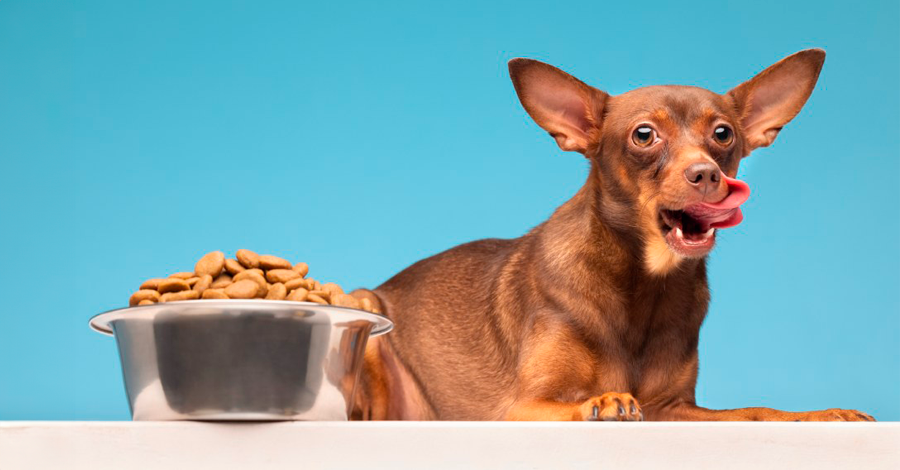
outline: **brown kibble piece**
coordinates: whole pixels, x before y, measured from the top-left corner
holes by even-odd
[[[256,273],[265,278],[265,274],[263,270],[258,268],[250,268],[252,269],[248,269],[247,271]]]
[[[196,276],[185,280],[188,284],[189,286],[193,286],[200,278],[199,276]]]
[[[361,299],[360,300],[360,304],[362,309],[371,312],[373,309],[373,305],[370,299],[365,297]]]
[[[339,293],[332,296],[331,300],[331,304],[333,305],[352,308],[357,309],[360,307],[359,302],[356,298],[348,294]]]
[[[206,274],[213,276],[218,276],[223,270],[225,263],[225,257],[223,252],[219,251],[215,251],[206,254],[195,264],[195,272],[197,276],[202,276]]]
[[[146,289],[142,289],[132,294],[129,300],[129,306],[133,306],[137,305],[142,301],[147,300],[151,300],[154,302],[159,301],[160,295],[157,291],[153,290]]]
[[[228,295],[226,294],[224,289],[213,289],[211,288],[204,291],[202,295],[202,299],[229,299]]]
[[[229,298],[236,299],[251,299],[257,296],[257,293],[260,287],[252,280],[245,279],[237,281],[225,288],[225,293]]]
[[[343,290],[340,286],[335,283],[326,283],[321,286],[321,290],[330,292],[332,296],[339,294],[344,294]]]
[[[218,289],[219,288],[225,288],[233,282],[232,276],[226,273],[222,273],[217,277],[215,277],[210,287]]]
[[[288,261],[282,258],[271,255],[263,255],[259,257],[259,266],[265,270],[278,269],[283,269],[292,270],[292,265]]]
[[[307,263],[301,262],[299,262],[293,266],[292,270],[298,273],[301,277],[305,277],[308,274],[309,270]]]
[[[301,277],[298,273],[292,270],[288,269],[273,269],[266,272],[266,279],[270,282],[276,283],[277,282],[284,283],[291,280],[296,279]]]
[[[328,291],[317,289],[315,290],[310,290],[309,295],[314,295],[318,297],[322,298],[326,300],[330,300],[332,294]]]
[[[287,295],[287,290],[284,284],[280,283],[275,283],[270,286],[266,295],[265,299],[270,300],[284,300]]]
[[[301,287],[305,288],[307,284],[305,279],[301,278],[297,278],[286,282],[284,284],[287,290],[290,291]]]
[[[174,278],[170,278],[164,280],[160,282],[157,289],[160,294],[183,291],[191,288],[186,281],[182,279]]]
[[[154,290],[158,289],[159,283],[165,279],[159,278],[152,278],[145,281],[141,284],[140,289],[145,290],[143,289]]]
[[[308,290],[302,288],[298,288],[291,291],[287,296],[286,300],[297,301],[306,301],[308,293]]]
[[[198,299],[201,295],[197,292],[192,290],[185,290],[183,291],[166,293],[161,296],[159,301],[162,302],[180,301],[189,300],[194,300]]]
[[[245,270],[233,277],[234,283],[244,280],[250,280],[256,283],[258,287],[258,293],[255,295],[261,297],[265,296],[268,290],[268,284],[264,277],[256,272],[255,270]]]
[[[204,291],[208,289],[211,285],[213,281],[212,276],[207,274],[203,276],[193,285],[192,289],[196,291],[202,295]]]
[[[307,301],[313,302],[324,305],[328,305],[328,302],[320,296],[310,293],[307,297]]]
[[[252,251],[244,249],[239,249],[236,253],[236,257],[239,262],[243,266],[248,269],[255,268],[259,268],[259,255]]]
[[[146,300],[142,300],[136,305],[141,306],[148,305],[152,305],[156,303],[155,301],[148,299],[144,299]]]
[[[192,272],[179,272],[177,273],[172,274],[169,276],[167,276],[171,279],[180,279],[185,280],[195,276],[196,275]]]
[[[231,259],[227,259],[224,266],[227,272],[234,275],[247,269],[241,265],[237,260]]]

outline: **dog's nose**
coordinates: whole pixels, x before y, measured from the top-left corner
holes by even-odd
[[[684,172],[686,178],[690,185],[696,188],[704,196],[709,193],[715,191],[718,187],[722,179],[721,172],[717,165],[711,162],[698,162],[690,165]]]

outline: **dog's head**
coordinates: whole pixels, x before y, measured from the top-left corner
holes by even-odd
[[[552,66],[529,59],[513,59],[509,64],[511,77],[521,102],[531,117],[554,138],[561,149],[580,152],[590,159],[601,195],[600,217],[612,228],[637,235],[643,243],[645,262],[651,272],[664,274],[685,258],[703,258],[714,246],[716,229],[735,225],[741,221],[740,205],[750,195],[747,185],[734,179],[741,159],[756,148],[770,145],[784,125],[796,116],[812,92],[824,61],[825,53],[818,48],[794,54],[771,66],[750,80],[722,95],[700,88],[685,86],[652,86],[613,96],[590,86]]]

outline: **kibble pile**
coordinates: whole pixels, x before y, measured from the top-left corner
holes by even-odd
[[[236,259],[227,259],[222,251],[217,251],[206,254],[196,264],[193,272],[181,272],[173,274],[166,278],[155,278],[145,281],[129,300],[129,306],[144,305],[173,301],[204,299],[256,299],[302,301],[355,308],[377,313],[369,299],[358,299],[344,292],[340,286],[334,283],[322,283],[307,276],[309,269],[307,264],[302,262],[293,265],[285,259],[270,255],[259,255],[249,250],[241,249],[236,252]]]

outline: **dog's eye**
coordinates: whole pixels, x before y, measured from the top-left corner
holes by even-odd
[[[634,130],[632,137],[633,141],[637,146],[642,147],[647,147],[656,141],[656,134],[654,130],[647,126],[641,126]]]
[[[724,145],[728,145],[732,142],[733,138],[733,131],[729,127],[725,126],[717,126],[714,131],[714,139],[720,144]]]

